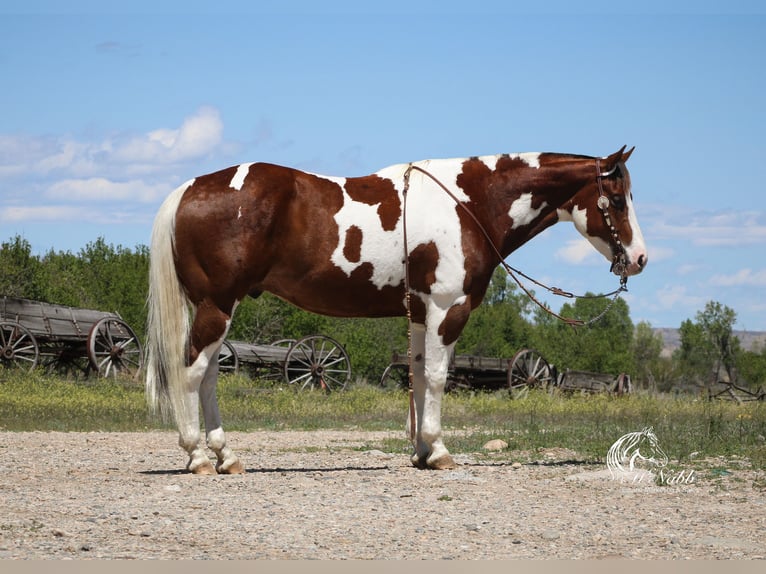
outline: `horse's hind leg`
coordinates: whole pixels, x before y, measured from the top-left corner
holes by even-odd
[[[188,470],[196,474],[216,474],[216,470],[207,455],[205,448],[200,444],[199,403],[201,398],[207,433],[207,441],[216,453],[222,473],[236,471],[238,462],[236,458],[226,446],[218,410],[215,390],[218,371],[217,356],[223,340],[228,330],[230,316],[205,300],[197,306],[194,320],[191,331],[190,360],[191,364],[186,370],[186,385],[180,411],[177,410],[177,419],[180,436],[179,443],[189,454]]]
[[[200,444],[199,407],[199,398],[201,383],[208,366],[208,357],[202,352],[186,370],[186,384],[181,402],[176,409],[176,417],[179,433],[179,445],[189,454],[189,459],[186,469],[195,474],[216,474],[215,468],[210,461],[205,450]]]
[[[216,454],[217,460],[216,471],[223,474],[240,474],[245,472],[244,467],[232,450],[227,446],[217,402],[216,390],[219,367],[218,362],[219,347],[212,357],[200,387],[200,395],[205,425],[207,445]]]

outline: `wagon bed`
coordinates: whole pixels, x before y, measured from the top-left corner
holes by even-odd
[[[225,339],[219,355],[219,370],[234,372],[243,369],[256,378],[295,385],[301,389],[320,389],[326,392],[341,390],[345,388],[351,376],[350,360],[343,346],[335,340],[324,335],[310,335],[297,340],[284,339],[268,344],[261,344]]]
[[[118,374],[135,376],[140,369],[142,361],[141,345],[134,331],[121,319],[120,314],[53,304],[23,298],[4,296],[0,298],[0,360],[3,367],[22,367],[31,370],[39,365],[49,370],[70,374],[86,375],[93,370],[102,376],[114,376]]]
[[[542,355],[534,349],[522,348],[510,358],[503,358],[466,355],[453,355],[450,361],[446,386],[447,390],[462,388],[474,389],[478,388],[495,389],[506,387],[513,398],[522,398],[533,388],[542,389],[552,393],[558,392],[571,393],[576,392],[626,394],[631,391],[630,377],[624,373],[617,376],[586,371],[576,371],[568,369],[559,374],[554,366],[550,365]],[[408,384],[408,358],[406,354],[394,353],[391,362],[382,375],[380,385],[384,387],[393,387],[406,388]]]
[[[517,397],[527,393],[529,388],[535,387],[547,389],[555,383],[555,370],[535,349],[520,349],[512,358],[487,357],[472,355],[453,355],[450,361],[446,389],[450,391],[459,388],[483,388],[494,389],[507,387],[513,396]],[[384,387],[408,387],[408,358],[406,354],[394,353],[391,362],[382,375],[380,385]]]
[[[113,314],[87,309],[81,309],[25,299],[4,296],[0,301],[0,316],[5,321],[12,321],[22,325],[32,334],[36,337],[40,336],[53,341],[58,340],[65,341],[86,339],[92,325],[104,318],[113,316]]]

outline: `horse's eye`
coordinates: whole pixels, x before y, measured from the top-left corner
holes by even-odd
[[[622,210],[625,206],[625,200],[624,196],[620,195],[612,195],[611,198],[611,202],[614,208],[618,210]]]

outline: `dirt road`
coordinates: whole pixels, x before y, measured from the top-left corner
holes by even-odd
[[[248,472],[242,476],[197,477],[181,472],[185,460],[173,433],[0,433],[0,559],[122,558],[191,559],[369,559],[730,558],[763,559],[766,555],[766,475],[730,460],[697,474],[692,482],[668,485],[613,481],[603,465],[578,462],[577,453],[556,449],[495,460],[481,456],[456,456],[460,468],[449,471],[419,471],[410,465],[406,453],[385,453],[371,448],[383,437],[401,435],[382,432],[321,431],[229,433],[229,442],[241,456]]]

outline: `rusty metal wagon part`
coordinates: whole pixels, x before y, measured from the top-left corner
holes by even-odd
[[[39,366],[50,372],[74,376],[86,376],[94,372],[101,377],[122,377],[136,378],[141,370],[143,359],[141,343],[132,328],[116,313],[59,305],[22,298],[3,296],[0,300],[0,364],[4,368],[21,368],[30,371]]]
[[[238,372],[244,368],[255,378],[277,382],[284,382],[301,390],[316,389],[328,392],[344,390],[351,378],[351,363],[345,348],[336,339],[323,335],[309,335],[297,340],[289,339],[282,339],[269,344],[258,344],[226,339],[219,357],[219,370],[226,372]]]

